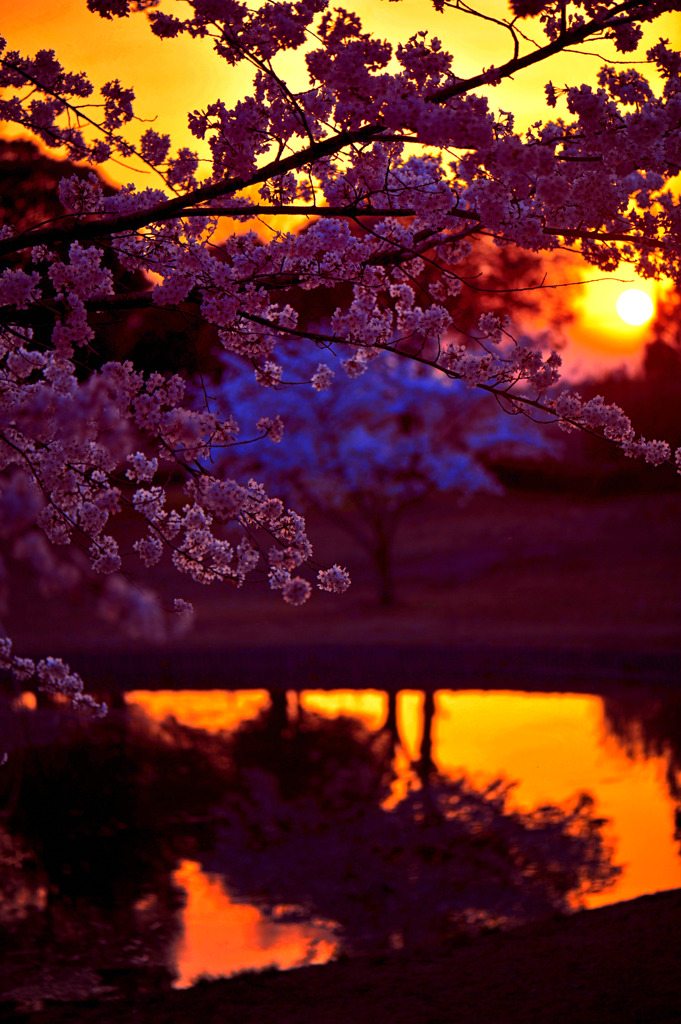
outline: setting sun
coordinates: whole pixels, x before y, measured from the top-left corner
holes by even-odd
[[[654,312],[654,303],[650,296],[645,292],[639,289],[628,289],[620,294],[617,300],[616,307],[619,317],[625,322],[633,326],[641,325],[650,320]]]

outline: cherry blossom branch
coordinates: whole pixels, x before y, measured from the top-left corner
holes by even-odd
[[[664,249],[668,249],[668,242],[664,239],[651,238],[641,235],[633,236],[625,232],[592,231],[588,229],[566,228],[555,226],[546,226],[543,230],[545,234],[558,235],[568,238],[587,239],[602,241],[622,242],[630,245]]]
[[[202,582],[244,579],[264,565],[271,587],[296,606],[306,600],[311,586],[293,572],[313,562],[303,519],[251,479],[246,486],[211,472],[213,453],[241,443],[225,374],[225,408],[195,390],[188,363],[181,374],[139,371],[132,360],[98,358],[103,315],[138,309],[166,309],[210,326],[230,359],[252,367],[251,386],[276,392],[281,403],[293,393],[274,352],[293,338],[339,355],[347,376],[358,377],[377,354],[396,353],[489,394],[507,411],[596,434],[654,464],[671,461],[669,445],[637,437],[622,409],[566,392],[554,395],[561,360],[514,339],[509,321],[488,310],[471,319],[474,294],[456,306],[462,285],[484,293],[498,290],[465,281],[470,236],[490,237],[534,254],[578,243],[588,260],[607,270],[634,258],[643,276],[681,275],[678,240],[681,211],[672,183],[681,162],[677,111],[681,58],[661,42],[648,52],[665,83],[659,97],[639,71],[602,68],[594,85],[565,87],[571,122],[547,119],[518,134],[509,111],[494,114],[477,87],[499,82],[593,37],[613,36],[622,53],[635,49],[639,31],[629,27],[681,4],[575,2],[572,26],[565,5],[512,0],[515,14],[542,13],[547,46],[532,44],[514,22],[501,22],[513,36],[513,59],[465,80],[454,77],[454,57],[421,32],[395,49],[363,32],[357,15],[311,3],[258,5],[252,10],[236,0],[229,6],[197,4],[186,22],[155,10],[151,20],[157,36],[209,36],[228,63],[248,59],[259,68],[255,92],[229,107],[221,99],[189,115],[190,130],[212,148],[211,178],[197,185],[199,155],[186,148],[166,162],[170,139],[148,129],[139,152],[180,195],[128,186],[112,194],[95,174],[66,176],[59,184],[58,203],[72,214],[16,234],[9,223],[0,231],[0,385],[5,431],[15,446],[3,445],[0,527],[9,545],[89,539],[90,569],[110,578],[102,585],[116,623],[155,635],[162,617],[159,603],[125,591],[117,542],[106,526],[123,505],[120,472],[136,484],[130,501],[144,528],[133,549],[150,568],[168,546],[175,568]],[[97,121],[68,97],[89,95],[87,79],[65,73],[49,50],[32,61],[14,57],[0,68],[0,84],[21,88],[0,110],[18,123],[44,121],[43,141],[62,139],[76,157]],[[319,48],[305,50],[310,89],[293,93],[273,67],[279,53],[303,43],[311,25]],[[108,82],[102,125],[120,151],[137,152],[112,130],[132,117],[132,92]],[[328,326],[305,331],[305,291],[341,284],[346,287],[322,314]],[[187,502],[167,510],[164,467],[180,468]],[[286,426],[279,412],[258,418],[256,431],[274,451]],[[317,576],[321,589],[342,591],[348,575],[335,566]],[[305,382],[317,391],[326,390],[334,372],[321,362]],[[218,247],[215,230],[226,217],[238,224]],[[242,539],[233,547],[222,525],[232,523]],[[251,536],[272,538],[270,550],[255,550]],[[126,292],[127,285],[147,274],[150,287]],[[100,140],[87,151],[91,165],[107,146]],[[97,0],[100,13],[111,14],[115,0]],[[564,93],[546,83],[548,105]],[[509,313],[517,282],[509,268]],[[460,0],[455,8],[485,17]],[[239,17],[219,20],[228,6]],[[521,38],[534,48],[522,55]]]
[[[330,138],[314,142],[288,157],[272,161],[247,178],[234,177],[195,189],[169,200],[159,203],[151,210],[77,223],[71,227],[41,229],[27,232],[15,239],[0,239],[0,256],[16,252],[31,246],[69,240],[83,241],[137,229],[183,215],[183,210],[253,186],[335,154],[353,144],[367,142],[381,135],[385,126],[379,123],[351,131],[340,132]],[[608,22],[589,22],[570,30],[556,40],[523,57],[515,58],[494,70],[495,77],[504,78],[557,54],[567,46],[572,46],[609,27]],[[425,97],[427,102],[441,104],[454,97],[463,95],[489,81],[489,71],[440,89]],[[619,14],[641,6],[630,0],[626,0],[610,12],[610,23]]]
[[[628,419],[617,406],[607,406],[597,399],[584,404],[577,395],[568,393],[556,399],[535,398],[510,390],[523,378],[508,379],[496,384],[481,380],[472,380],[467,372],[470,367],[489,365],[473,356],[462,355],[468,366],[461,370],[456,370],[443,358],[433,359],[407,349],[399,348],[400,340],[388,343],[375,342],[372,348],[392,353],[440,372],[451,379],[467,381],[472,386],[487,393],[519,410],[533,409],[548,415],[551,422],[561,423],[597,437],[619,448],[631,457],[642,455],[648,462],[658,465],[664,462],[677,467],[681,464],[679,454],[673,460],[668,443],[636,439]],[[254,315],[242,313],[242,317],[287,335],[307,339],[330,346],[337,345],[357,345],[351,339],[288,327],[283,327]],[[605,427],[616,426],[617,435],[596,431],[586,417],[598,418],[601,414]]]
[[[0,65],[20,75],[37,89],[60,103],[65,111],[74,115],[79,125],[82,120],[102,134],[116,149],[120,149],[119,140],[114,131],[84,113],[82,106],[78,106],[65,99],[63,94],[52,89],[39,79],[32,75],[24,68],[0,56]],[[161,178],[164,183],[175,192],[179,191],[168,182],[166,177],[157,166],[143,156],[136,147],[126,142],[124,155],[129,157],[133,155],[150,170]],[[26,123],[26,127],[33,130],[39,135],[45,129],[40,124]],[[76,152],[75,156],[85,160],[90,154],[88,148],[85,144],[80,153]],[[50,132],[56,144],[63,144],[64,140],[55,132]]]
[[[613,25],[615,19],[621,14],[637,8],[641,8],[640,0],[625,0],[610,11],[609,21],[588,21],[581,25],[563,32],[553,41],[522,57],[516,57],[493,69],[493,75],[495,82],[510,77],[517,72],[547,60],[569,47],[575,46],[592,36],[598,36]],[[428,98],[433,102],[442,103],[449,99],[490,83],[491,70],[482,73],[438,90]]]

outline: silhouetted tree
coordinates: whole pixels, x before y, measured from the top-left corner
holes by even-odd
[[[166,964],[178,930],[183,894],[173,883],[172,874],[183,857],[191,856],[198,845],[211,843],[210,825],[196,821],[223,793],[226,778],[209,749],[210,740],[169,721],[162,726],[150,722],[139,712],[128,711],[88,725],[65,722],[59,739],[47,745],[30,745],[14,751],[0,778],[0,805],[4,810],[5,842],[29,867],[25,877],[29,887],[45,889],[45,908],[35,907],[29,923],[41,942],[105,962],[130,960],[124,949],[131,946]],[[12,928],[21,925],[20,917],[4,924],[10,930],[4,941],[11,941]]]

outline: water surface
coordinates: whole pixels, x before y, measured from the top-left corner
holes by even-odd
[[[447,940],[462,931],[523,921],[557,910],[591,907],[681,885],[678,825],[681,771],[681,702],[664,693],[603,698],[597,695],[495,691],[401,691],[391,696],[379,690],[275,692],[261,691],[137,691],[126,694],[126,706],[96,726],[48,720],[23,706],[20,726],[33,741],[11,759],[3,797],[5,806],[3,920],[8,943],[54,949],[96,967],[109,964],[166,965],[180,987],[199,977],[323,962],[339,952],[360,953]]]
[[[595,813],[608,821],[602,830],[622,874],[603,890],[584,895],[583,905],[593,907],[681,885],[681,860],[675,832],[676,801],[668,786],[669,755],[647,753],[641,736],[634,744],[614,731],[603,698],[594,695],[481,691],[440,691],[435,693],[431,757],[439,771],[454,778],[463,772],[480,786],[500,777],[514,782],[511,805],[526,810],[545,804],[562,804],[583,791],[593,797]],[[213,903],[205,897],[206,876],[198,866],[184,866],[180,879],[188,897],[183,941],[177,949],[180,985],[200,972],[202,942],[198,937],[220,919],[230,934],[240,935],[238,956],[224,945],[222,967],[213,966],[213,972],[229,973],[244,966],[247,948],[258,946],[252,932],[263,924],[242,924],[243,903],[229,903],[227,882],[212,876]],[[169,714],[187,724],[210,731],[232,730],[271,704],[267,690],[235,692],[135,692],[127,698],[159,721]],[[295,718],[295,705],[328,718],[348,716],[361,721],[370,733],[379,733],[390,715],[388,694],[377,690],[307,691],[288,697],[290,715]],[[394,709],[398,739],[393,760],[395,775],[387,803],[398,801],[406,792],[422,750],[424,730],[424,693],[411,690],[397,693]],[[291,925],[279,925],[280,934],[267,937],[268,962],[289,966],[294,945],[301,963],[312,948],[314,961],[332,953],[334,943],[322,926],[298,936]],[[629,721],[636,724],[636,701],[631,704]],[[263,962],[260,953],[252,953],[252,966]],[[212,961],[221,960],[213,945]]]

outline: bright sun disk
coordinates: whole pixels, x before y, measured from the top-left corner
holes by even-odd
[[[631,326],[639,326],[650,320],[654,311],[654,303],[650,296],[645,292],[639,289],[630,289],[621,293],[618,298],[616,304],[617,313],[622,320]]]

